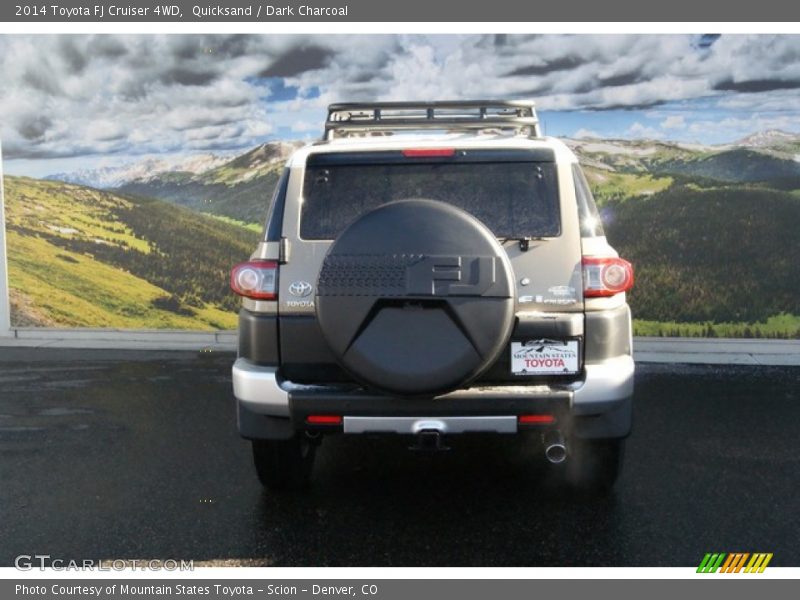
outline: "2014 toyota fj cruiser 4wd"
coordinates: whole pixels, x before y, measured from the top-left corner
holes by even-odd
[[[541,136],[532,102],[460,102],[331,104],[323,140],[294,152],[275,190],[263,239],[249,260],[233,268],[230,285],[243,299],[239,325],[239,355],[232,369],[240,435],[252,441],[256,469],[261,482],[271,488],[298,486],[308,480],[318,439],[325,433],[413,435],[420,447],[438,448],[444,436],[478,432],[505,434],[540,432],[546,457],[576,486],[608,489],[619,474],[624,437],[630,432],[634,365],[632,357],[631,318],[625,293],[633,284],[633,269],[607,243],[590,190],[574,155],[561,141]]]

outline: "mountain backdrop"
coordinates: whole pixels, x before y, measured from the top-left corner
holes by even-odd
[[[11,177],[6,178],[9,259],[14,324],[21,325],[198,328],[234,328],[236,301],[227,289],[227,270],[251,253],[266,215],[269,198],[285,161],[299,142],[270,142],[237,156],[202,155],[174,160],[149,159],[129,166],[52,175],[48,181]],[[637,283],[630,295],[638,334],[800,337],[800,176],[800,135],[771,130],[720,147],[659,141],[582,139],[566,140],[582,162],[601,210],[609,241],[636,266]]]
[[[54,175],[47,178],[93,187],[111,189],[120,192],[156,198],[197,211],[229,218],[239,222],[262,225],[270,195],[286,161],[294,150],[303,144],[296,142],[273,142],[261,145],[241,155],[224,159],[211,155],[202,156],[197,160],[188,159],[176,165],[174,169],[164,168],[166,161],[160,162],[151,170],[152,159],[110,172],[106,169]]]
[[[258,237],[252,230],[156,199],[117,194],[73,184],[16,177],[5,178],[9,278],[13,325],[20,326],[200,329],[230,329],[236,326],[237,302],[227,287],[229,266],[248,257]]]

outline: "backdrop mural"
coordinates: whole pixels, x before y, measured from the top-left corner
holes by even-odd
[[[536,99],[547,134],[564,137],[582,161],[599,203],[610,242],[637,266],[637,284],[630,298],[639,335],[800,337],[800,40],[800,36],[512,35],[384,36],[124,36],[108,35],[0,36],[0,138],[3,144],[12,324],[16,326],[234,329],[237,303],[227,287],[228,268],[249,255],[260,233],[271,192],[283,163],[294,148],[320,136],[328,102],[352,100],[420,100],[492,97]]]

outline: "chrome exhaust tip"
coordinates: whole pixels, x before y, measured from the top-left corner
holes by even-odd
[[[545,454],[545,456],[550,463],[555,464],[563,463],[567,457],[567,449],[565,441],[562,435],[559,431],[551,431],[544,434],[543,439]]]

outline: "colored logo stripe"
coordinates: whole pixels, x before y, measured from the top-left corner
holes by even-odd
[[[721,573],[763,573],[773,556],[771,553],[724,553],[706,553],[703,558],[696,572],[701,573],[714,573],[718,571]]]
[[[725,573],[738,573],[743,567],[745,562],[750,555],[749,553],[733,553],[728,555],[727,559],[723,565],[720,572]]]
[[[700,565],[697,570],[698,573],[715,573],[727,555],[724,553],[707,553],[702,560]]]
[[[773,553],[758,553],[754,554],[744,571],[746,573],[763,573],[773,556]]]

